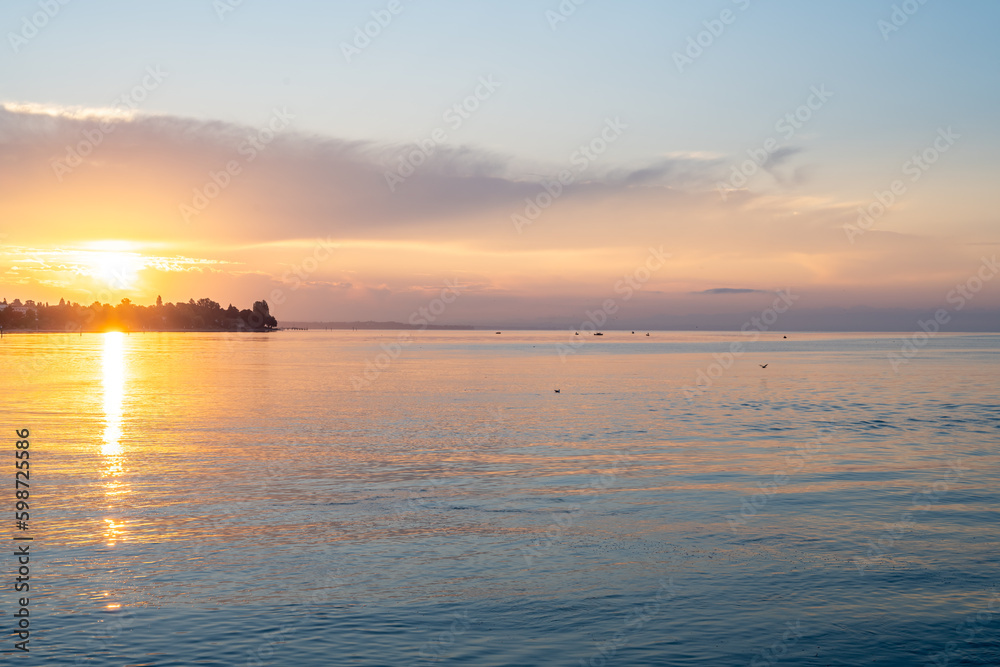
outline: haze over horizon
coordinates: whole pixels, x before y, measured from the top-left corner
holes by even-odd
[[[998,198],[997,64],[1000,48],[992,33],[1000,14],[996,3],[875,2],[807,3],[722,0],[708,4],[564,2],[417,3],[394,0],[331,5],[303,0],[280,4],[199,0],[142,3],[102,0],[85,4],[16,0],[0,6],[5,46],[0,49],[0,298],[149,303],[205,297],[241,305],[265,297],[278,321],[406,321],[447,292],[451,297],[432,323],[566,328],[579,325],[610,301],[609,328],[737,328],[787,291],[796,297],[774,330],[912,330],[938,310],[948,311],[951,330],[1000,330]]]

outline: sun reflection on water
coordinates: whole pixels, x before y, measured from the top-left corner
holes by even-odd
[[[106,425],[104,430],[101,451],[103,463],[102,477],[104,481],[105,496],[112,508],[118,504],[122,496],[128,492],[128,486],[119,479],[125,472],[125,460],[123,448],[121,444],[122,432],[123,410],[126,382],[126,356],[125,335],[120,332],[109,332],[104,334],[104,342],[102,359],[103,407]],[[123,535],[124,524],[111,519],[105,519],[106,524],[105,535],[109,546],[113,546]]]
[[[104,334],[103,367],[104,410],[106,422],[103,440],[102,454],[106,456],[115,456],[122,453],[120,442],[125,382],[124,335],[120,332],[109,332]]]

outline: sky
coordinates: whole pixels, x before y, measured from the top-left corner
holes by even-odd
[[[1000,5],[987,1],[697,2],[561,0],[475,2],[403,0],[345,2],[237,0],[7,0],[0,10],[0,300],[153,303],[206,297],[244,307],[264,297],[279,321],[409,320],[434,304],[433,323],[568,328],[605,316],[615,328],[737,328],[785,294],[794,296],[775,328],[909,331],[943,308],[956,328],[1000,330],[998,183],[1000,44],[994,37]]]

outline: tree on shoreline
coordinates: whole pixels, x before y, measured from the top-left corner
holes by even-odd
[[[253,309],[239,310],[231,305],[225,310],[216,302],[208,298],[165,304],[158,295],[155,306],[139,306],[126,297],[116,306],[95,301],[90,307],[61,300],[58,305],[38,304],[26,309],[8,307],[0,310],[0,324],[5,330],[32,329],[86,331],[127,330],[139,331],[176,330],[265,331],[277,328],[277,321],[270,313],[266,301],[255,301]]]

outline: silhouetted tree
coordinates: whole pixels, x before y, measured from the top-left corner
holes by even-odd
[[[265,300],[254,302],[253,309],[256,319],[259,319],[260,323],[258,326],[269,329],[277,326],[277,321],[269,312],[269,306]]]
[[[7,329],[21,329],[32,328],[71,331],[98,331],[110,328],[188,330],[268,330],[277,327],[277,321],[270,313],[266,301],[255,301],[252,309],[239,310],[231,304],[224,311],[218,302],[208,298],[178,303],[165,303],[158,297],[156,306],[143,306],[135,304],[128,298],[122,298],[117,306],[96,301],[89,306],[66,302],[64,298],[55,306],[45,303],[33,304],[23,313],[13,310],[23,305],[17,299],[8,307],[0,311],[0,325]]]

